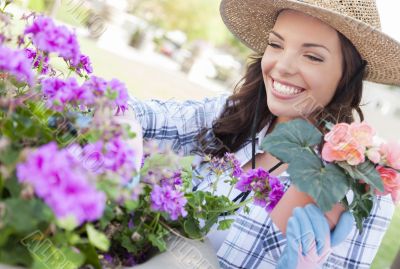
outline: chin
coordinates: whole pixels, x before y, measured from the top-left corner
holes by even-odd
[[[268,104],[268,107],[271,113],[276,116],[282,118],[286,119],[290,119],[301,118],[302,116],[297,111],[293,111],[293,108],[291,107],[284,106],[277,104]]]

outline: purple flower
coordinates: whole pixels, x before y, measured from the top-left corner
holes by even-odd
[[[52,19],[42,16],[40,16],[35,18],[32,24],[26,27],[24,33],[31,38],[32,42],[36,47],[38,49],[49,53],[53,52],[58,54],[58,55],[66,60],[71,62],[71,64],[75,66],[79,64],[81,54],[78,42],[75,34],[68,29],[67,27],[63,26],[56,26]]]
[[[127,105],[129,96],[125,85],[118,80],[117,79],[113,79],[109,82],[109,86],[111,93],[116,95],[115,102],[115,103],[117,110],[117,115],[121,110],[123,114],[124,112],[128,107]]]
[[[176,189],[177,186],[181,186],[183,183],[183,181],[181,177],[181,172],[179,171],[175,171],[171,177],[169,177],[163,178],[160,182],[162,186],[166,185],[170,186],[174,189]]]
[[[31,59],[33,68],[39,68],[40,63],[42,65],[41,70],[41,74],[47,74],[47,73],[49,69],[49,57],[47,56],[43,56],[39,54],[38,58],[37,56],[37,52],[34,50],[29,48],[25,48],[27,49],[24,49],[25,54],[28,59]]]
[[[102,78],[95,76],[91,76],[88,80],[83,83],[83,87],[84,87],[89,91],[94,92],[92,93],[96,96],[104,96],[105,92],[106,93],[108,85],[108,82]]]
[[[230,170],[233,177],[239,178],[240,176],[243,172],[240,164],[233,153],[225,153],[224,157],[223,158],[213,157],[211,158],[210,163],[210,167],[213,172],[217,174],[221,174],[225,171]]]
[[[1,45],[5,42],[7,38],[6,37],[3,33],[0,33],[0,45]]]
[[[250,191],[254,191],[254,204],[266,208],[266,210],[270,212],[280,200],[284,193],[284,188],[279,179],[269,174],[268,172],[261,168],[256,168],[258,169],[253,169],[242,175],[236,185],[236,188],[243,192]]]
[[[104,259],[105,260],[111,264],[113,263],[113,258],[111,254],[107,253],[103,255]]]
[[[89,104],[93,103],[94,98],[91,94],[91,92],[88,92],[83,88],[79,85],[75,78],[68,78],[65,80],[60,79],[51,77],[42,80],[42,90],[43,94],[47,97],[47,106],[58,111],[62,111],[67,104],[76,104],[74,105],[83,104]]]
[[[120,111],[124,112],[128,107],[127,103],[129,98],[128,92],[125,85],[115,78],[108,82],[100,77],[95,76],[91,76],[88,80],[84,82],[83,87],[92,92],[94,96],[105,96],[110,99],[110,103],[113,108],[117,108],[117,115]]]
[[[163,186],[154,185],[150,195],[151,204],[151,208],[156,211],[167,212],[172,220],[177,220],[181,216],[185,217],[188,214],[184,207],[186,205],[187,201],[182,192],[175,190],[170,186],[167,185]]]
[[[283,196],[284,194],[284,187],[277,177],[270,177],[269,182],[271,190],[270,191],[268,195],[269,204],[267,206],[267,211],[269,212],[273,211],[272,210],[277,204]]]
[[[29,154],[26,161],[17,165],[17,177],[20,182],[25,182],[32,185],[37,196],[42,199],[53,211],[58,219],[66,218],[71,216],[75,218],[77,224],[81,224],[86,221],[93,221],[99,219],[102,215],[105,207],[106,197],[104,193],[97,190],[89,181],[90,176],[77,159],[66,149],[58,150],[56,143],[52,142],[39,148],[35,151]]]
[[[86,160],[91,160],[91,163],[94,163],[96,168],[96,173],[103,173],[107,171],[111,171],[116,173],[121,176],[123,185],[129,181],[130,181],[135,171],[139,168],[138,166],[139,164],[138,157],[133,148],[125,141],[120,137],[116,137],[107,142],[99,141],[93,144],[86,145],[83,151]]]
[[[18,35],[17,38],[17,44],[19,48],[24,45],[25,45],[25,41],[24,37],[26,37],[22,34],[20,35]]]
[[[21,50],[13,50],[6,47],[0,47],[0,72],[5,72],[9,73],[15,77],[19,82],[25,82],[32,86],[34,82],[34,74],[32,71],[31,64],[30,60],[26,57],[25,52]]]
[[[243,171],[241,167],[240,162],[236,159],[234,154],[232,153],[227,153],[229,152],[225,153],[224,157],[226,161],[227,162],[229,163],[233,170],[232,176],[239,178],[243,172]]]
[[[80,57],[79,63],[76,65],[71,64],[75,69],[76,67],[76,71],[78,74],[82,74],[82,71],[84,71],[88,74],[90,74],[94,71],[93,70],[90,58],[88,56],[81,54]]]

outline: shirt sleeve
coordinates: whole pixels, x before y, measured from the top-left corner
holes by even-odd
[[[199,143],[196,138],[197,134],[204,128],[210,129],[214,120],[220,115],[229,95],[225,94],[212,98],[205,98],[199,101],[195,100],[180,101],[172,100],[163,101],[154,99],[142,101],[134,97],[130,97],[129,106],[135,112],[137,120],[141,123],[144,139],[154,139],[160,142],[160,146],[170,146],[176,152],[181,152],[185,155],[189,155],[195,153],[199,148]]]

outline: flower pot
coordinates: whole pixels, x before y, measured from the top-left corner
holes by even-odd
[[[218,269],[219,267],[217,257],[208,239],[206,239],[202,242],[197,240],[191,240],[176,236],[172,236],[168,239],[167,246],[167,251],[156,255],[146,262],[142,264],[131,267],[133,269],[152,269],[156,268],[171,269],[183,269],[187,268],[200,269]]]
[[[286,234],[286,228],[288,220],[292,214],[294,207],[303,207],[311,203],[315,203],[312,197],[305,193],[300,191],[292,184],[278,203],[272,211],[270,215],[274,223],[280,230],[284,234]],[[325,213],[329,226],[331,230],[335,227],[339,219],[341,214],[346,209],[339,203],[333,206],[331,211]]]

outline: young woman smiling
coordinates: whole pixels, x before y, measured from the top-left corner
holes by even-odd
[[[131,108],[142,126],[144,138],[156,139],[163,143],[172,143],[173,148],[186,154],[222,156],[231,151],[240,162],[244,171],[256,167],[261,167],[267,170],[274,168],[272,174],[278,176],[285,185],[286,194],[270,214],[262,208],[251,205],[249,214],[239,213],[230,231],[213,231],[209,237],[216,251],[222,268],[362,268],[369,268],[391,219],[394,207],[390,197],[380,196],[374,203],[371,215],[364,223],[364,232],[359,235],[351,214],[338,208],[325,216],[312,202],[310,198],[290,185],[290,175],[286,172],[287,166],[268,153],[258,148],[263,137],[272,131],[276,124],[298,118],[305,118],[323,130],[323,120],[351,123],[355,120],[352,112],[357,112],[359,120],[364,120],[360,105],[364,80],[387,84],[400,85],[400,44],[381,32],[379,18],[375,1],[324,0],[221,0],[221,15],[229,30],[242,42],[256,52],[248,66],[246,73],[232,95],[198,101],[175,102],[143,101],[132,98]],[[216,179],[207,175],[207,164],[198,163],[196,171],[205,178],[200,182],[195,182],[196,189],[205,188]],[[218,189],[221,194],[228,194],[229,187],[220,179]],[[239,198],[244,199],[245,195],[236,190],[230,194],[230,199]],[[301,234],[302,238],[295,238],[295,234]]]

